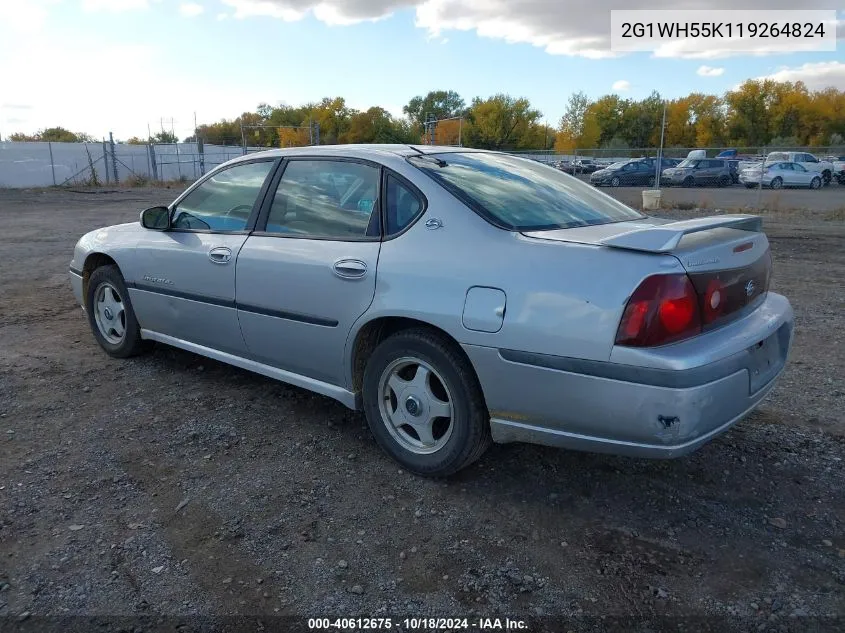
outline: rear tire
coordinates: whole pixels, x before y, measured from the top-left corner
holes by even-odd
[[[693,176],[689,176],[684,179],[683,183],[682,183],[684,187],[690,187],[694,186],[695,182]]]
[[[89,324],[96,340],[106,353],[115,358],[126,358],[140,354],[149,348],[150,344],[141,338],[140,330],[125,283],[118,267],[113,264],[96,268],[89,277],[86,294],[85,306]]]
[[[718,179],[718,183],[717,183],[719,187],[726,187],[732,184],[732,178],[727,175],[723,175]]]
[[[367,362],[363,380],[363,409],[373,436],[383,450],[408,471],[427,477],[447,477],[468,466],[482,455],[492,443],[488,411],[473,367],[454,345],[444,337],[427,329],[420,328],[402,331],[389,337],[378,345]]]
[[[648,185],[649,187],[653,187],[655,183],[655,178],[654,176],[650,176],[648,179]]]
[[[832,179],[832,175],[830,171],[826,170],[822,172],[822,178],[824,186],[828,186],[831,183]]]
[[[819,177],[815,177],[811,180],[810,187],[812,189],[818,189],[822,186],[822,182],[820,178]]]
[[[775,177],[771,182],[771,188],[777,190],[782,189],[783,185],[783,181],[781,177]]]

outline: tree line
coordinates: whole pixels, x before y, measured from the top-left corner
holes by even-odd
[[[485,98],[475,97],[469,103],[455,90],[438,90],[412,98],[403,108],[403,116],[395,116],[377,105],[361,111],[348,106],[344,97],[329,97],[299,106],[259,104],[255,112],[246,112],[235,118],[201,126],[185,142],[201,141],[212,144],[242,144],[260,147],[302,146],[317,142],[317,124],[320,144],[369,143],[424,143],[431,139],[425,124],[430,116],[438,120],[434,133],[434,143],[500,150],[556,150],[560,152],[596,148],[619,149],[659,146],[664,104],[666,109],[665,147],[758,147],[845,146],[845,92],[832,88],[812,92],[801,82],[777,82],[770,80],[750,80],[722,95],[696,93],[666,101],[656,91],[642,100],[627,99],[613,93],[593,100],[580,91],[570,96],[558,126],[549,126],[528,99],[501,93]],[[89,135],[72,133],[62,128],[52,128],[31,136],[20,134],[10,136],[10,140],[50,140],[55,141],[92,140]],[[163,131],[150,139],[132,137],[128,143],[171,143],[177,140],[173,133]]]
[[[845,92],[832,88],[811,92],[803,82],[777,82],[770,80],[749,80],[720,96],[697,93],[666,101],[666,126],[664,132],[664,146],[669,147],[728,147],[747,148],[762,147],[845,146]],[[614,94],[590,101],[582,91],[571,95],[559,126],[555,149],[562,152],[576,148],[632,148],[659,146],[664,103],[657,91],[641,101],[624,99]]]

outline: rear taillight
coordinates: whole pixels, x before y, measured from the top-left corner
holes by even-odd
[[[643,281],[631,296],[626,306],[616,336],[616,344],[635,347],[643,347],[656,346],[678,341],[696,335],[702,331],[702,322],[699,304],[699,298],[692,283],[686,274],[652,275]]]

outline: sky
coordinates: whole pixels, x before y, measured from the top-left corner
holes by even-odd
[[[435,89],[456,90],[468,101],[501,92],[530,99],[549,124],[557,125],[570,94],[579,90],[594,98],[610,93],[641,99],[657,89],[667,99],[698,91],[719,95],[749,78],[771,77],[782,80],[804,80],[811,90],[832,86],[845,91],[845,54],[841,40],[835,52],[725,54],[716,50],[694,53],[677,46],[656,52],[614,54],[610,49],[610,9],[733,9],[734,0],[647,0],[247,0],[0,0],[0,137],[57,126],[99,137],[129,138],[172,127],[181,138],[192,134],[195,118],[201,125],[255,110],[259,103],[298,105],[327,96],[342,96],[358,110],[378,104],[397,116],[412,97]],[[772,9],[835,9],[837,4],[821,0],[745,2]],[[839,12],[839,39],[843,38],[845,12]]]

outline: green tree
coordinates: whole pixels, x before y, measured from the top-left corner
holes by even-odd
[[[178,137],[170,131],[163,130],[152,136],[152,142],[158,144],[173,144],[178,142]]]
[[[480,148],[503,150],[508,149],[530,149],[541,146],[536,144],[542,135],[542,129],[538,122],[542,115],[540,111],[532,108],[528,98],[515,98],[505,94],[497,94],[487,99],[475,98],[470,109],[468,126],[466,131],[467,145]]]
[[[571,94],[565,112],[561,119],[555,142],[555,149],[559,151],[571,151],[579,147],[585,147],[585,131],[587,124],[587,113],[591,102],[583,91]]]
[[[85,133],[74,133],[62,127],[52,127],[44,130],[40,130],[34,134],[18,133],[9,135],[9,140],[15,142],[65,142],[69,143],[84,142],[95,142],[94,138],[90,135]]]
[[[732,143],[741,146],[758,146],[765,145],[771,137],[772,114],[770,107],[773,101],[776,82],[768,80],[748,80],[735,90],[726,92],[725,101],[728,107],[727,126],[728,136]]]
[[[410,100],[408,104],[403,107],[403,112],[413,121],[422,127],[428,114],[432,112],[437,120],[466,115],[466,105],[464,99],[456,92],[451,90],[447,91],[439,90],[430,92],[423,96],[416,96]]]
[[[364,112],[354,112],[350,117],[348,129],[341,139],[342,143],[414,143],[419,142],[408,123],[395,120],[387,111],[375,105]]]

